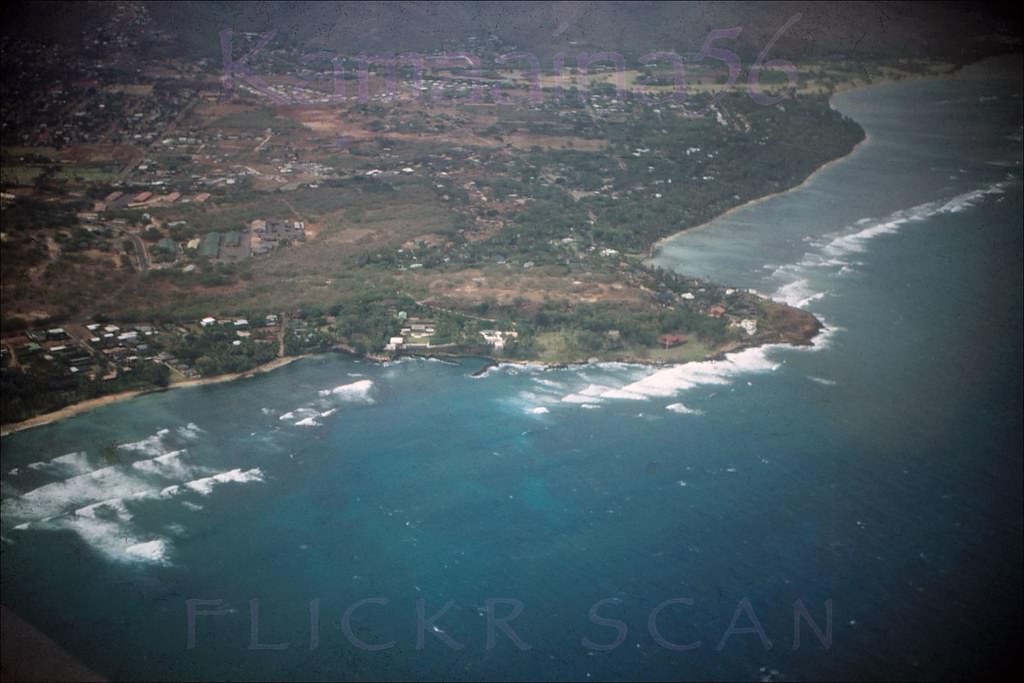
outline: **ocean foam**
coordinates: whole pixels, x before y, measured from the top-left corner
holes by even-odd
[[[856,232],[835,237],[824,248],[824,253],[830,256],[840,256],[866,251],[866,242],[880,235],[896,233],[902,226],[912,222],[918,222],[939,214],[959,213],[977,204],[988,195],[1003,194],[1010,179],[986,187],[963,193],[945,201],[939,200],[918,205],[909,209],[896,211],[880,221],[871,221],[859,220],[852,227],[861,228]]]
[[[293,423],[297,426],[308,426],[310,427],[321,426],[321,423],[317,422],[313,417],[308,417]]]
[[[263,471],[258,468],[254,468],[244,471],[239,468],[235,468],[221,473],[191,481],[183,484],[188,488],[202,495],[209,495],[215,486],[225,483],[233,482],[237,483],[260,482],[264,481]]]
[[[203,468],[196,466],[190,466],[181,462],[181,455],[187,451],[178,450],[148,459],[132,463],[132,468],[144,473],[157,475],[168,479],[183,480],[191,478],[204,472]]]
[[[284,421],[289,421],[293,420],[304,421],[309,418],[318,416],[321,411],[308,407],[300,407],[292,410],[281,415],[278,419]]]
[[[562,398],[562,401],[570,403],[599,403],[602,396],[615,389],[601,384],[592,383],[570,395]]]
[[[128,510],[122,498],[114,498],[107,500],[98,502],[75,510],[74,515],[81,517],[85,517],[93,519],[97,519],[97,511],[109,513],[113,513],[113,516],[122,521],[127,521],[131,519],[132,515]]]
[[[330,390],[330,394],[346,402],[372,404],[375,400],[369,395],[375,384],[370,380],[359,380],[349,384],[337,386]]]
[[[189,422],[186,426],[177,428],[177,433],[183,438],[191,440],[196,440],[203,431],[195,423]]]
[[[558,402],[560,400],[557,396],[547,393],[539,393],[531,391],[521,391],[517,394],[523,403],[534,403],[553,404]]]
[[[85,452],[73,452],[52,459],[48,461],[30,463],[27,468],[66,478],[86,473],[92,469]],[[17,474],[12,470],[11,474]]]
[[[780,287],[772,296],[773,299],[780,300],[789,305],[798,308],[802,308],[812,301],[819,300],[825,296],[825,292],[816,292],[809,288],[809,281],[805,278],[800,278]]]
[[[140,441],[122,445],[121,449],[149,454],[160,453],[149,458],[87,471],[41,486],[22,494],[6,495],[0,504],[4,525],[19,529],[63,530],[73,532],[97,552],[114,561],[169,564],[171,546],[165,538],[135,529],[131,503],[138,500],[158,501],[172,499],[187,491],[208,495],[216,485],[232,482],[241,483],[265,480],[260,468],[229,470],[197,479],[196,474],[205,474],[209,469],[183,462],[184,449],[162,453],[163,440],[174,437],[172,430],[163,429]],[[89,466],[85,454],[76,452],[42,463],[36,468],[45,471],[79,471]],[[175,430],[181,438],[194,439],[202,430],[192,423]],[[174,483],[162,488],[153,482],[155,477],[177,481],[192,478],[186,483]],[[203,507],[183,500],[193,511]]]
[[[780,366],[767,358],[766,351],[771,347],[758,347],[727,354],[723,360],[704,361],[672,366],[657,371],[614,392],[606,392],[602,396],[608,398],[647,398],[675,396],[680,391],[708,384],[729,384],[736,375],[751,373],[757,373],[774,371]]]
[[[472,379],[479,379],[487,377],[493,374],[504,374],[510,376],[514,376],[523,373],[529,373],[544,372],[550,369],[545,364],[537,363],[514,363],[503,362],[492,365],[482,372],[473,375]]]
[[[155,434],[149,436],[139,441],[117,445],[118,449],[140,452],[151,457],[160,455],[166,452],[163,443],[163,438],[169,431],[165,429],[161,429]]]
[[[46,522],[45,528],[70,530],[75,533],[94,549],[110,559],[119,562],[143,562],[167,564],[168,550],[166,541],[162,539],[153,539],[146,541],[136,537],[130,531],[130,525],[126,520],[92,516],[76,516]]]
[[[560,401],[564,403],[584,405],[600,403],[602,399],[598,396],[588,395],[581,392],[572,393],[562,397]],[[610,388],[605,387],[605,391],[611,391]]]
[[[4,517],[38,519],[54,517],[91,504],[113,498],[125,498],[154,491],[153,487],[143,479],[131,475],[118,466],[111,466],[42,486],[14,498],[5,498],[1,505]]]
[[[666,406],[666,410],[679,414],[704,415],[703,411],[690,408],[681,403],[673,403]]]
[[[831,348],[832,342],[835,337],[838,333],[847,330],[843,327],[829,324],[823,317],[819,315],[822,324],[821,328],[816,336],[812,338],[810,346],[793,346],[788,348],[797,351],[819,351]]]
[[[565,384],[557,381],[542,377],[538,377],[531,380],[535,383],[543,387],[556,390],[561,390],[565,388]]]
[[[165,564],[167,562],[168,550],[168,544],[163,538],[149,541],[138,543],[128,546],[125,550],[126,554],[132,557],[155,563]]]
[[[527,413],[538,415],[542,414],[546,414],[550,412],[548,408],[540,406],[542,407],[535,407],[527,409]]]
[[[845,256],[866,251],[868,242],[881,235],[894,234],[907,224],[923,221],[935,215],[959,213],[975,205],[988,196],[1005,193],[1005,187],[1014,179],[1010,175],[1006,180],[975,190],[963,193],[946,200],[938,200],[896,211],[881,219],[863,218],[857,220],[840,233],[825,236],[824,241],[820,243],[816,237],[809,240],[820,247],[819,253],[806,253],[798,263],[777,267],[771,276],[788,280],[773,293],[772,298],[797,308],[802,308],[826,296],[827,292],[815,290],[805,275],[808,268],[833,268],[838,276],[853,272],[852,263]],[[826,348],[835,328],[815,339],[814,348]]]

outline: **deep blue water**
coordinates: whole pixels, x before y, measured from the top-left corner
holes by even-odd
[[[1022,540],[1021,390],[1022,302],[1021,70],[1019,60],[971,68],[963,77],[880,87],[837,96],[834,105],[866,127],[870,142],[798,191],[751,207],[666,245],[661,263],[800,303],[830,325],[813,350],[773,349],[744,352],[727,362],[662,369],[609,365],[551,371],[505,368],[472,379],[480,363],[405,362],[382,367],[331,355],[305,360],[258,378],[150,396],[3,438],[2,601],[97,671],[114,679],[773,679],[953,679],[994,670],[1020,639]],[[487,648],[488,599],[517,601],[523,610],[509,625],[529,649],[522,652],[501,628]],[[832,605],[831,643],[827,649],[803,620],[800,648],[794,648],[794,603],[799,600],[822,631]],[[187,648],[188,599],[219,600],[223,616],[198,616],[193,649]],[[429,616],[452,603],[434,625],[465,647],[454,651],[428,626],[417,649],[417,600]],[[355,609],[350,633],[368,644],[395,644],[374,652],[352,645],[342,624],[345,611],[366,597],[387,600]],[[250,650],[250,599],[259,599],[259,642],[289,644],[286,650]],[[587,610],[605,598],[599,617],[622,620],[626,638],[611,651],[587,648],[615,642],[617,626],[590,622]],[[653,608],[676,597],[656,618],[664,640],[700,646],[679,652],[657,642],[647,628]],[[318,645],[311,650],[310,600],[318,600]],[[512,613],[512,601],[492,605],[495,619]],[[750,629],[754,615],[768,642]]]

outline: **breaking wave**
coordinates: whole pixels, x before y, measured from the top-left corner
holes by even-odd
[[[666,406],[666,410],[679,414],[704,415],[703,411],[689,408],[682,403],[673,403]]]
[[[167,451],[168,442],[186,443],[198,439],[202,431],[196,424],[190,423],[174,430],[162,429],[143,439],[116,447],[116,463],[93,469],[87,451],[78,451],[29,465],[30,469],[61,478],[24,492],[6,486],[0,507],[4,527],[23,532],[31,529],[71,531],[101,555],[115,561],[169,564],[172,546],[167,538],[137,528],[132,508],[143,504],[158,503],[190,492],[205,496],[221,484],[265,481],[263,473],[259,468],[229,470],[213,474],[211,468],[185,462],[189,452],[185,447]],[[133,454],[149,456],[132,461]],[[190,504],[190,509],[202,509],[200,505]]]

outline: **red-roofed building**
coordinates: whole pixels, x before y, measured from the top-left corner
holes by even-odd
[[[688,336],[684,334],[672,333],[664,334],[659,337],[659,341],[666,349],[678,346],[687,343],[688,339]]]

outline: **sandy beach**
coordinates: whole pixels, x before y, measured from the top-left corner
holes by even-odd
[[[864,139],[858,143],[846,154],[827,162],[816,169],[799,184],[785,190],[755,198],[732,208],[699,225],[681,230],[658,240],[652,245],[649,253],[656,257],[664,243],[673,239],[684,233],[688,233],[702,229],[719,220],[730,216],[739,211],[776,197],[804,188],[822,172],[853,155],[864,145],[870,141],[870,135],[866,134]],[[830,98],[842,93],[861,89],[917,80],[939,78],[954,76],[963,69],[952,72],[941,72],[911,75],[902,79],[888,78],[877,78],[870,82],[859,79],[855,79],[838,84],[832,91]]]
[[[651,254],[656,256],[664,243],[683,234],[703,229],[716,221],[726,218],[737,212],[774,198],[802,189],[810,183],[821,173],[835,164],[847,159],[859,150],[862,146],[870,141],[870,136],[866,134],[864,139],[859,142],[846,154],[827,162],[820,166],[799,184],[781,191],[755,198],[734,207],[699,225],[676,232],[657,241],[651,246]]]
[[[126,391],[72,404],[58,410],[4,426],[0,430],[0,436],[51,423],[107,405],[131,399],[145,394],[174,389],[226,382],[270,371],[288,364],[305,356],[279,358],[247,371],[173,383],[165,388]],[[816,169],[799,184],[778,192],[758,197],[736,206],[701,224],[675,232],[653,243],[649,252],[652,256],[656,256],[664,243],[686,233],[702,229],[713,223],[734,213],[768,200],[803,188],[813,181],[819,174],[856,153],[862,146],[871,140],[867,134],[864,139],[855,145],[847,154],[828,161]],[[833,95],[848,91],[899,82],[889,78],[881,78],[873,82],[854,80],[840,84],[833,90]],[[933,73],[911,77],[901,80],[948,77],[951,73]]]
[[[52,423],[108,405],[132,399],[142,395],[177,389],[227,382],[268,372],[289,364],[307,356],[290,356],[279,358],[246,371],[174,383],[164,388],[156,388],[127,391],[108,395],[72,404],[58,410],[36,416],[20,422],[4,425],[0,430],[0,436],[4,436],[27,429]]]

